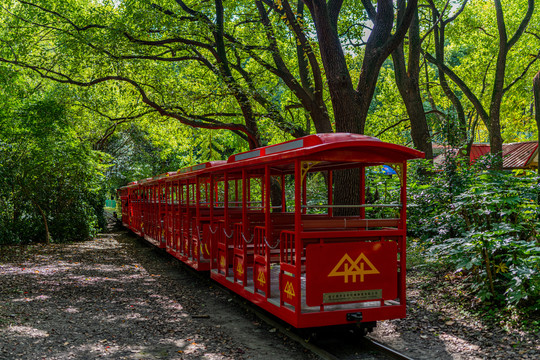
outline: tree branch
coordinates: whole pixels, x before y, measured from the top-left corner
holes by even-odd
[[[376,16],[376,11],[373,5],[371,0],[362,0],[362,3],[368,15],[368,16],[372,21],[375,20]]]
[[[103,25],[92,24],[81,27],[78,26],[69,19],[59,13],[45,8],[36,4],[21,0],[17,0],[21,3],[29,6],[34,7],[44,12],[48,13],[65,21],[78,31],[85,31],[87,30],[96,28],[101,29],[106,29],[107,27]]]
[[[518,28],[515,33],[512,37],[508,42],[508,48],[510,48],[516,43],[523,33],[527,27],[532,16],[534,9],[535,0],[528,0],[528,7],[527,11]]]
[[[424,57],[431,63],[438,66],[461,90],[467,97],[471,102],[488,128],[489,130],[489,116],[478,98],[474,94],[469,87],[465,84],[463,80],[449,68],[445,64],[441,63],[429,53],[424,52]]]
[[[529,70],[532,65],[539,59],[540,59],[540,50],[535,57],[533,54],[534,58],[530,61],[521,74],[521,75],[514,79],[511,84],[510,84],[502,90],[505,93],[519,81],[523,79]]]
[[[405,37],[417,8],[417,0],[409,0],[401,23],[395,32],[383,47],[382,51],[384,58],[390,55],[400,42],[402,42]]]
[[[381,131],[376,135],[374,136],[377,138],[381,136],[382,134],[391,129],[395,127],[404,122],[409,121],[409,118],[405,118],[403,119],[402,119],[390,126],[386,128]]]
[[[228,123],[212,124],[191,120],[179,114],[169,111],[149,98],[147,93],[139,83],[129,78],[120,76],[107,76],[87,81],[82,81],[76,80],[67,75],[48,69],[16,61],[0,58],[0,62],[8,63],[32,70],[42,77],[59,83],[75,85],[82,87],[88,87],[110,81],[124,82],[133,86],[139,93],[143,102],[156,111],[162,116],[173,118],[186,125],[198,128],[217,129],[223,129],[240,131],[246,134],[249,139],[256,141],[255,135],[250,132],[245,125],[233,123]]]

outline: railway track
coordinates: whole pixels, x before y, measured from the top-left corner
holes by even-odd
[[[368,348],[372,348],[378,352],[382,353],[393,359],[402,360],[413,360],[413,358],[401,353],[394,349],[376,341],[368,337],[364,337],[363,342]]]
[[[238,295],[230,291],[224,287],[220,287],[232,296],[234,302],[246,310],[252,313],[265,323],[278,331],[293,341],[299,344],[315,355],[324,360],[347,360],[351,359],[378,360],[388,359],[403,360],[413,360],[413,358],[406,355],[367,336],[363,336],[343,329],[338,330],[333,333],[328,329],[318,329],[311,333],[296,329],[278,319],[275,319]]]

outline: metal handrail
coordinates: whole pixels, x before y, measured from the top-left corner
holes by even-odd
[[[404,206],[401,204],[371,204],[349,205],[334,205],[324,204],[322,205],[303,205],[300,207],[305,208],[361,208],[376,207],[380,208],[389,207],[394,207],[401,208]]]
[[[266,236],[263,236],[263,239],[266,244],[269,248],[273,250],[277,248],[277,246],[279,246],[281,239],[278,239],[277,243],[273,246],[270,245],[267,241]]]
[[[234,230],[231,231],[230,235],[228,235],[225,228],[223,228],[224,235],[229,239],[231,239],[234,233]]]
[[[242,231],[241,235],[246,244],[248,244],[252,243],[255,235],[255,234],[254,232],[251,236],[251,239],[248,241],[245,236],[243,232]]]

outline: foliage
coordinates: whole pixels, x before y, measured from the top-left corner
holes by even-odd
[[[100,227],[104,227],[103,207],[104,193],[102,189],[103,169],[101,162],[107,158],[105,154],[93,151],[78,139],[69,122],[65,107],[54,98],[54,91],[41,96],[35,94],[8,109],[0,113],[0,244],[23,243],[51,240],[57,242],[85,239],[95,234]]]
[[[462,160],[448,156],[442,171],[426,171],[425,166],[419,166],[410,184],[409,228],[411,235],[419,238],[420,246],[427,250],[426,255],[434,262],[449,262],[456,272],[469,276],[473,282],[471,288],[480,300],[515,306],[529,306],[533,309],[540,310],[540,246],[538,232],[540,225],[540,207],[537,202],[540,191],[537,175],[527,172],[492,170],[492,159],[486,158],[470,167],[465,165]]]

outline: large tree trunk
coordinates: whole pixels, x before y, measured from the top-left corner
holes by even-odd
[[[392,36],[392,31],[394,24],[394,9],[392,0],[378,0],[376,10],[370,0],[361,0],[373,24],[373,28],[367,42],[361,70],[356,89],[354,88],[338,33],[337,28],[342,1],[310,0],[303,0],[311,13],[315,26],[322,60],[325,71],[334,114],[336,131],[358,133],[363,134],[369,108],[376,86],[378,76],[382,65],[399,44],[403,41],[417,5],[417,0],[410,0],[401,22]],[[336,205],[359,204],[359,174],[357,170],[345,170],[335,173],[335,181],[334,200]],[[336,209],[335,215],[346,215],[357,212],[350,209]]]
[[[409,30],[409,53],[408,68],[406,67],[403,43],[400,44],[392,54],[396,83],[405,105],[410,120],[411,128],[411,136],[416,149],[425,152],[425,159],[432,159],[433,155],[430,131],[427,121],[420,92],[419,84],[420,62],[420,45],[419,26],[418,11],[416,11]]]
[[[318,0],[307,4],[315,21],[316,30],[320,49],[321,57],[324,67],[336,123],[336,131],[358,133],[360,132],[359,124],[361,123],[360,111],[356,93],[353,87],[343,50],[337,31],[337,17],[332,19],[329,14],[329,10],[325,1]]]
[[[537,126],[537,130],[539,146],[537,150],[538,152],[540,149],[540,71],[534,76],[533,81],[534,104],[535,112],[535,117]],[[540,174],[540,166],[539,165],[537,169],[539,176]],[[540,201],[540,196],[539,199]]]
[[[341,9],[342,1],[304,0],[314,20],[321,56],[326,75],[336,126],[336,131],[343,132],[363,133],[369,108],[376,86],[378,76],[382,65],[387,58],[403,40],[411,21],[417,4],[417,0],[410,0],[405,11],[402,22],[397,27],[395,34],[391,34],[394,24],[394,9],[392,0],[378,0],[376,10],[370,0],[361,0],[373,24],[373,28],[367,42],[361,70],[356,89],[354,88],[337,30],[337,26]]]

